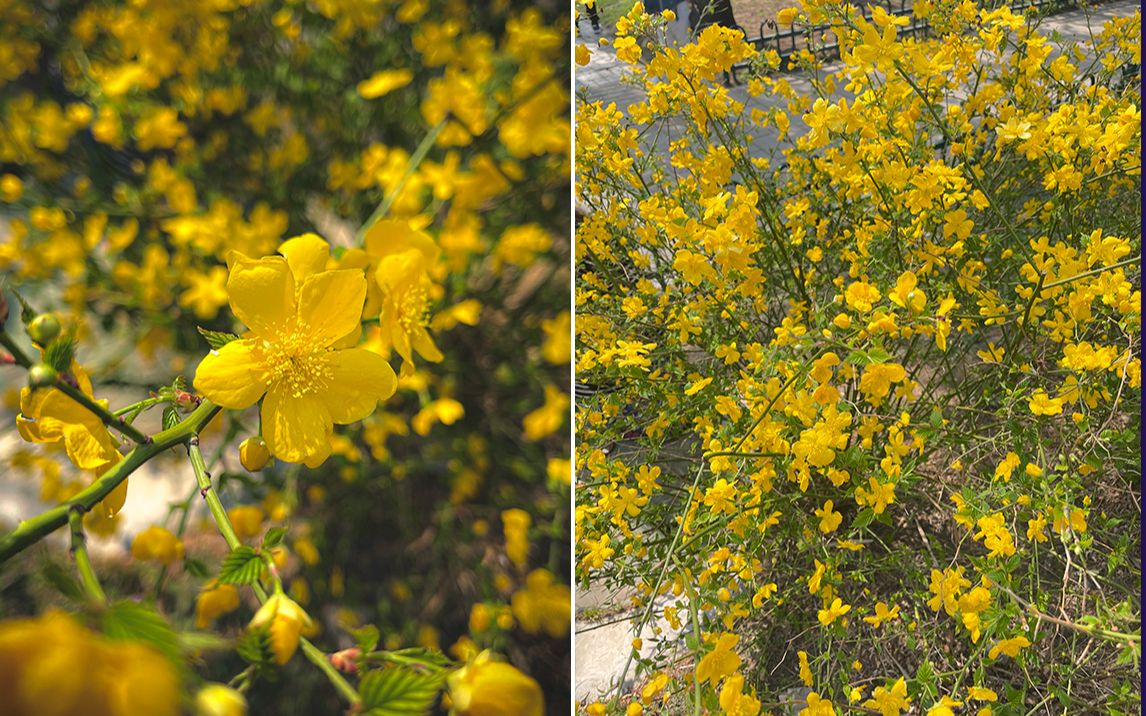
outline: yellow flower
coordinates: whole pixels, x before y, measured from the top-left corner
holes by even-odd
[[[864,707],[876,709],[884,716],[899,716],[901,710],[909,708],[910,700],[907,696],[907,688],[905,680],[902,676],[894,683],[890,689],[883,687],[878,687],[873,691],[872,698],[863,703]]]
[[[525,568],[527,560],[529,544],[528,539],[528,530],[531,523],[531,516],[524,510],[513,508],[502,512],[503,529],[506,541],[506,553],[512,563],[521,568]]]
[[[696,676],[699,681],[708,681],[713,687],[722,678],[731,674],[737,670],[741,663],[741,658],[732,650],[739,641],[739,636],[729,633],[724,633],[718,639],[714,650],[703,657],[696,667]]]
[[[899,606],[895,605],[889,609],[887,604],[880,600],[875,606],[875,615],[864,617],[863,620],[873,626],[878,628],[882,623],[896,619],[899,614]]]
[[[820,518],[819,528],[821,532],[827,534],[836,530],[839,526],[842,520],[842,513],[832,511],[834,507],[832,500],[826,500],[823,507],[824,508],[815,510],[816,516]]]
[[[539,683],[509,664],[494,660],[489,650],[482,652],[464,667],[452,673],[447,680],[451,705],[450,716],[541,716],[544,711],[544,699]]]
[[[523,420],[523,427],[526,439],[532,441],[536,441],[554,433],[560,428],[568,415],[569,401],[568,395],[553,385],[545,385],[545,401],[543,405],[525,416]]]
[[[183,559],[184,551],[184,546],[178,537],[163,527],[152,526],[135,536],[132,545],[132,554],[135,559],[157,561],[166,566]]]
[[[215,584],[211,581],[199,594],[196,601],[196,628],[201,629],[206,629],[218,618],[238,608],[240,602],[237,589],[231,584]]]
[[[34,389],[27,387],[20,390],[20,411],[16,418],[17,429],[25,441],[63,447],[70,461],[78,467],[101,474],[120,460],[115,441],[99,417],[55,388]],[[102,501],[102,512],[106,517],[114,516],[124,504],[127,492],[126,479]],[[78,364],[73,364],[71,372],[80,391],[90,398],[94,398],[90,379]],[[106,401],[95,401],[107,407]]]
[[[34,716],[76,714],[88,716],[133,716],[140,714],[175,716],[180,713],[180,692],[179,679],[171,662],[151,647],[138,642],[110,640],[83,627],[70,615],[52,609],[37,619],[19,619],[0,623],[0,690],[4,695],[3,713],[10,716]]]
[[[836,716],[836,712],[833,705],[830,700],[822,698],[818,693],[812,691],[807,695],[806,700],[807,706],[799,711],[798,716]]]
[[[813,675],[811,671],[806,651],[798,651],[799,667],[799,676],[801,680],[806,686],[811,687],[813,683]]]
[[[1013,638],[1002,640],[990,649],[988,656],[992,660],[997,658],[1000,653],[1015,658],[1021,650],[1030,646],[1032,644],[1026,637],[1020,636]]]
[[[1064,400],[1061,398],[1051,398],[1043,391],[1039,389],[1028,402],[1028,406],[1033,414],[1048,416],[1058,415],[1062,413]]]
[[[196,371],[194,386],[204,397],[225,408],[246,409],[264,397],[261,412],[264,439],[272,455],[281,460],[318,467],[330,454],[333,424],[351,424],[372,414],[377,403],[393,394],[397,378],[384,358],[362,348],[335,348],[360,330],[361,308],[366,296],[366,280],[358,270],[321,270],[288,257],[275,256],[254,260],[237,253],[233,256],[227,287],[233,312],[251,330],[243,337],[207,354]]]
[[[427,234],[412,228],[406,221],[387,220],[377,222],[367,232],[364,239],[367,253],[374,267],[373,277],[377,292],[371,291],[371,299],[367,304],[368,310],[380,305],[380,320],[377,336],[382,354],[388,356],[391,349],[396,350],[403,359],[401,374],[407,376],[413,373],[413,351],[428,362],[440,362],[443,357],[427,331],[429,323],[429,303],[434,286],[429,274],[441,251]]]
[[[241,539],[252,539],[260,534],[265,515],[260,507],[252,505],[241,505],[232,508],[226,512],[237,536]]]
[[[359,83],[356,88],[359,95],[366,99],[375,99],[408,85],[413,78],[413,73],[407,69],[384,70],[376,73],[366,80]]]
[[[528,633],[535,634],[543,631],[553,638],[562,638],[568,632],[571,600],[570,587],[554,583],[554,575],[544,569],[536,569],[527,576],[525,589],[515,592],[511,599],[512,613],[523,630]]]
[[[818,620],[822,625],[827,626],[831,624],[838,618],[849,612],[852,606],[843,604],[840,598],[836,597],[827,609],[818,610]]]
[[[301,635],[312,632],[314,625],[310,618],[300,606],[284,594],[280,592],[271,596],[259,609],[249,624],[250,629],[259,629],[269,625],[270,644],[276,663],[282,665],[288,662],[297,649]]]

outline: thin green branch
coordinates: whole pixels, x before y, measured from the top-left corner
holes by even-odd
[[[178,424],[154,435],[150,443],[137,446],[94,482],[67,501],[19,524],[15,529],[0,537],[0,564],[43,538],[68,522],[70,511],[88,512],[139,467],[157,455],[177,445],[186,443],[211,420],[220,408],[204,399],[199,407]]]
[[[423,139],[409,159],[404,173],[394,188],[386,196],[377,208],[358,230],[356,240],[358,244],[362,244],[366,232],[376,223],[387,215],[394,202],[426,156],[449,121],[448,116],[432,128]]]
[[[71,552],[75,560],[76,566],[81,578],[82,585],[93,602],[100,604],[106,603],[107,598],[96,576],[89,557],[86,546],[86,536],[82,525],[83,513],[78,510],[71,510],[68,514],[68,519],[71,531]]]
[[[188,453],[200,492],[206,502],[220,532],[232,552],[242,544],[238,537],[217,493],[214,489],[199,446],[198,435],[192,435],[188,442]],[[325,674],[334,687],[352,706],[361,702],[361,698],[356,691],[334,667],[330,662],[325,653],[305,638],[300,638],[300,645],[306,658]],[[251,585],[260,603],[265,603],[269,597],[261,584],[255,583]]]

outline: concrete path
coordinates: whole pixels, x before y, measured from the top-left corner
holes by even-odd
[[[634,79],[631,66],[618,59],[612,46],[600,47],[597,43],[598,37],[582,23],[582,34],[577,43],[587,45],[591,52],[589,64],[576,67],[575,93],[579,100],[590,102],[600,101],[606,105],[612,103],[627,115],[630,106],[645,101],[646,95],[643,86]],[[1103,23],[1115,17],[1129,17],[1140,5],[1132,0],[1114,0],[1100,5],[1072,10],[1044,18],[1039,26],[1044,35],[1058,34],[1058,43],[1065,44],[1075,42],[1086,45],[1101,32]],[[766,94],[751,98],[742,84],[728,89],[731,98],[743,104],[747,113],[755,108],[768,109],[786,105],[786,100]],[[778,145],[776,130],[771,127],[763,131],[756,130],[750,154],[758,157],[774,155]],[[688,41],[687,3],[681,3],[677,9],[677,21],[670,25],[669,36],[679,44]],[[802,73],[782,73],[794,90],[803,94],[811,94],[813,88],[808,76]],[[794,139],[808,129],[799,117],[793,117],[789,137]],[[669,129],[658,144],[661,151],[667,152],[668,141],[679,136],[670,122]],[[823,65],[822,75],[841,68],[837,62]],[[840,85],[833,98],[851,97]],[[604,37],[613,37],[610,28],[605,28]],[[742,70],[740,74],[742,82],[748,71]]]

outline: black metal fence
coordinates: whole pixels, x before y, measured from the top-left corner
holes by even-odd
[[[827,25],[817,25],[808,27],[783,29],[771,18],[761,23],[756,37],[748,37],[747,41],[759,51],[774,50],[781,58],[781,67],[788,65],[786,61],[802,50],[807,50],[822,61],[838,59],[840,47],[832,28]],[[928,37],[932,33],[929,21],[914,16],[911,0],[874,0],[862,4],[862,12],[865,19],[870,21],[872,17],[871,6],[880,5],[890,16],[908,18],[908,24],[899,28],[899,36]],[[1078,7],[1078,0],[1017,0],[1009,4],[1012,10],[1024,10],[1032,8],[1053,12]]]

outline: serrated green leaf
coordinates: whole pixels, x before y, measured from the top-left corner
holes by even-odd
[[[176,427],[180,421],[179,415],[174,406],[167,406],[164,410],[162,416],[162,426],[165,431]]]
[[[184,568],[188,574],[196,578],[204,578],[208,576],[209,572],[205,563],[200,560],[187,557],[184,561]]]
[[[363,654],[374,651],[379,641],[380,635],[378,628],[371,623],[361,628],[350,630],[350,634],[355,637],[358,647]]]
[[[212,349],[217,350],[227,344],[239,338],[237,335],[229,333],[209,330],[201,327],[197,327],[198,332],[204,337]]]
[[[359,682],[359,692],[363,700],[363,706],[371,716],[412,716],[426,713],[433,705],[443,682],[443,677],[439,675],[426,674],[400,668],[391,668],[368,672]]]
[[[249,546],[241,545],[225,557],[217,580],[222,583],[249,585],[255,583],[261,574],[265,564],[261,555]]]
[[[262,545],[264,549],[272,549],[281,543],[286,533],[286,529],[282,527],[273,527],[267,531],[263,538]]]
[[[144,642],[158,650],[180,669],[183,665],[179,639],[169,624],[157,613],[145,605],[131,601],[125,600],[112,603],[103,614],[102,629],[109,639]]]
[[[273,661],[273,653],[270,642],[269,625],[265,625],[262,629],[247,630],[239,639],[236,648],[237,653],[248,663],[258,665],[270,665]]]
[[[451,667],[455,663],[448,657],[437,650],[418,647],[412,647],[390,652],[396,656],[409,660],[414,660],[429,667]]]

